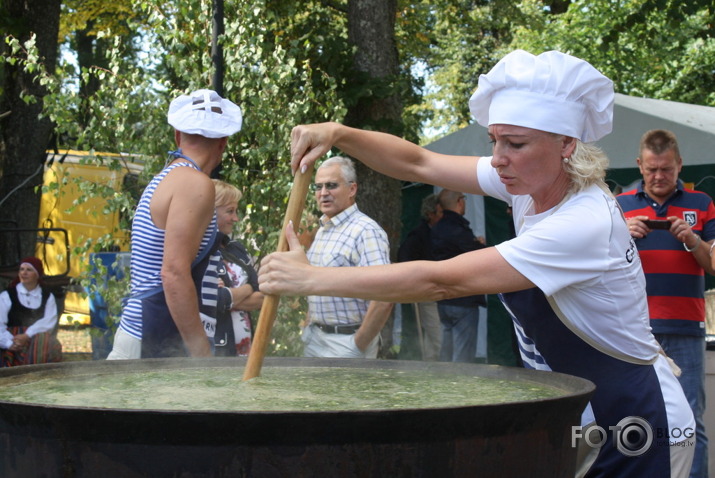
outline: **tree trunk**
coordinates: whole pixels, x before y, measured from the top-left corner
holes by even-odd
[[[95,28],[95,24],[94,20],[88,20],[86,28],[75,32],[75,42],[76,47],[77,61],[80,71],[79,97],[81,98],[80,109],[78,116],[81,128],[84,129],[89,125],[92,116],[91,103],[91,99],[100,88],[101,83],[95,71],[86,76],[80,74],[85,71],[90,71],[92,67],[108,68],[108,62],[105,55],[107,40],[104,38],[98,38],[94,32]]]
[[[350,81],[362,81],[370,84],[369,93],[352,101],[345,118],[345,123],[353,127],[377,130],[398,135],[403,133],[402,106],[396,85],[399,69],[398,56],[394,38],[396,7],[396,0],[349,0],[348,5],[348,34],[350,42],[357,47],[354,66],[358,73]],[[360,208],[379,223],[387,232],[394,254],[400,238],[401,226],[400,222],[401,210],[400,182],[370,170],[358,163],[359,184],[357,201]]]
[[[39,119],[42,108],[42,99],[46,93],[46,89],[33,79],[33,73],[23,72],[23,65],[4,63],[1,77],[3,92],[0,102],[0,166],[3,175],[0,181],[0,227],[37,228],[41,192],[39,188],[43,180],[43,166],[53,127],[49,119]],[[11,23],[8,32],[24,43],[32,33],[36,33],[36,44],[46,69],[53,74],[57,59],[60,0],[2,0],[2,12]],[[20,238],[19,244],[4,234],[0,238],[0,264],[5,265],[16,265],[21,257],[34,254],[36,235],[26,234]],[[35,96],[39,101],[28,105],[21,99],[20,94]],[[9,53],[3,38],[0,50],[5,55]]]
[[[398,92],[399,63],[394,35],[397,0],[348,0],[348,37],[351,44],[356,46],[354,65],[356,72],[348,81],[348,91],[369,91],[358,98],[347,98],[349,107],[344,124],[360,128],[377,130],[398,135],[403,134],[402,106]],[[401,230],[401,182],[375,172],[357,162],[358,180],[357,203],[360,209],[379,223],[386,231],[390,242],[391,254],[394,260],[399,243]],[[390,320],[382,332],[383,342],[380,355],[385,356],[392,343],[392,321]]]

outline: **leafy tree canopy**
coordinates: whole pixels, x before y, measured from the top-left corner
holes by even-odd
[[[354,70],[354,51],[347,34],[347,0],[225,0],[225,32],[220,38],[225,60],[224,94],[244,109],[244,129],[230,140],[220,176],[244,190],[242,232],[251,251],[259,256],[274,250],[291,183],[288,163],[291,126],[305,122],[342,121],[349,108],[362,98],[398,91],[404,108],[404,137],[415,140],[454,131],[471,123],[466,101],[476,88],[479,74],[485,73],[507,52],[518,47],[537,53],[553,48],[585,58],[611,78],[620,93],[715,106],[715,11],[710,0],[552,0],[397,0],[396,39],[401,64],[398,78],[364,79]],[[56,71],[43,73],[31,41],[22,46],[10,37],[5,61],[23,63],[51,93],[40,99],[26,93],[25,102],[44,101],[44,116],[54,122],[58,147],[139,155],[145,160],[147,178],[159,170],[173,144],[172,130],[165,120],[169,101],[179,94],[210,86],[214,68],[211,55],[212,1],[120,0],[108,3],[95,0],[65,1],[59,38],[79,56],[80,70],[63,60]],[[85,192],[106,197],[108,205],[131,213],[135,199],[121,192],[85,187]],[[122,161],[99,154],[93,160],[120,169]],[[101,242],[86,247],[107,247]]]
[[[557,49],[586,59],[614,81],[616,91],[624,94],[715,106],[715,10],[711,1],[697,0],[685,2],[677,0],[582,0],[572,2],[565,14],[552,16],[548,22],[520,26],[515,32],[511,46],[525,49],[536,53],[550,49]]]
[[[477,86],[479,74],[488,72],[497,61],[512,49],[521,48],[536,54],[553,48],[586,59],[615,82],[616,91],[624,94],[715,106],[715,10],[710,0],[683,2],[676,0],[587,0],[565,1],[522,0],[517,2],[505,0],[438,0],[407,3],[417,19],[407,25],[401,48],[406,59],[426,70],[425,100],[411,108],[425,119],[425,141],[432,139],[435,131],[440,135],[455,131],[471,122],[466,102]]]

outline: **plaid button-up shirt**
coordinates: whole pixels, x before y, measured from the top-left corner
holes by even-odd
[[[356,203],[330,219],[324,215],[321,219],[321,225],[307,255],[311,265],[327,267],[346,267],[380,265],[389,264],[389,244],[386,232],[372,219],[360,211]],[[331,325],[353,325],[361,323],[369,305],[369,301],[351,298],[308,296],[310,321]]]

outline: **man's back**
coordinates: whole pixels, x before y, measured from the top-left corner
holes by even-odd
[[[434,260],[431,244],[431,228],[425,220],[422,220],[419,225],[410,231],[401,245],[398,251],[397,258],[398,262],[403,262],[417,260]]]

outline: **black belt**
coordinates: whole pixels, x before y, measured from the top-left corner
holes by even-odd
[[[335,334],[352,335],[360,328],[360,324],[352,325],[328,325],[314,322],[310,325],[314,325],[326,333]]]

